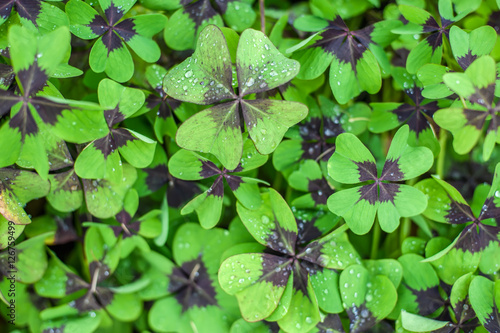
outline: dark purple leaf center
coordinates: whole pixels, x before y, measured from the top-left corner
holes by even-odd
[[[36,20],[40,14],[41,8],[41,0],[9,0],[5,1],[0,1],[0,16],[5,20],[10,14],[13,6],[16,5],[16,9],[19,15],[19,16],[32,22],[36,27],[38,26]]]
[[[327,140],[335,137],[344,132],[343,128],[340,124],[340,116],[338,116],[333,118],[327,117],[320,118],[316,117],[311,118],[307,123],[299,125],[299,132],[303,140],[301,143],[301,147],[303,152],[301,158],[304,159],[312,159],[316,160],[321,158],[321,160],[326,161],[329,159],[334,152],[335,146],[333,143],[327,142]]]
[[[97,14],[87,26],[91,29],[93,33],[99,36],[104,35],[102,40],[108,51],[108,55],[115,49],[122,47],[122,43],[120,37],[126,42],[132,39],[136,35],[135,26],[133,19],[126,19],[118,23],[125,13],[111,1],[111,5],[105,10],[105,14],[107,21]]]
[[[320,34],[322,38],[314,43],[311,47],[321,47],[326,52],[333,54],[341,62],[350,64],[352,69],[356,73],[357,71],[356,66],[359,59],[363,58],[363,53],[368,49],[369,45],[373,42],[370,36],[374,29],[373,25],[357,31],[350,31],[347,26],[341,18],[338,15],[330,24],[328,28]]]
[[[217,305],[216,292],[213,286],[213,282],[207,271],[207,269],[203,261],[199,258],[194,260],[183,263],[181,267],[175,267],[169,276],[170,282],[168,289],[169,292],[175,293],[174,296],[182,307],[182,311],[184,312],[194,307],[203,308],[212,305]]]
[[[429,128],[433,129],[437,129],[437,127],[432,119],[433,115],[439,108],[439,107],[436,101],[431,102],[423,105],[424,99],[421,93],[423,89],[415,86],[404,90],[407,95],[411,98],[415,105],[407,104],[403,104],[391,112],[396,115],[400,123],[407,123],[411,131],[415,132],[418,137],[421,132]]]
[[[208,160],[199,160],[201,164],[201,169],[199,174],[203,179],[218,175],[218,176],[208,191],[208,195],[213,195],[222,198],[224,193],[223,186],[223,179],[225,179],[231,190],[234,191],[238,190],[240,184],[243,183],[242,177],[235,175],[230,174],[244,171],[240,163],[234,170],[227,170],[226,168],[220,169],[212,162]]]
[[[320,205],[325,205],[329,196],[334,193],[334,192],[328,184],[325,178],[322,177],[321,179],[309,180],[308,189],[314,201],[315,205],[322,204]]]

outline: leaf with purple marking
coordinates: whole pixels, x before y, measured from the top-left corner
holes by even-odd
[[[103,179],[82,179],[85,198],[87,208],[91,214],[99,218],[108,218],[114,216],[121,210],[125,196],[129,188],[131,188],[137,177],[137,173],[135,168],[127,164],[123,164],[123,176],[118,183],[111,183],[110,181]]]
[[[433,119],[434,113],[443,107],[443,102],[425,99],[422,95],[423,88],[419,80],[417,80],[416,75],[410,75],[403,67],[395,67],[392,74],[394,79],[401,87],[407,96],[411,99],[411,103],[371,103],[370,105],[373,109],[373,113],[369,126],[370,131],[377,133],[381,133],[395,128],[400,125],[405,123],[409,125],[410,131],[410,144],[425,146],[432,150],[436,156],[439,151],[439,144],[436,137],[439,129]]]
[[[308,277],[307,270],[297,264],[294,267],[294,287],[291,302],[288,311],[284,317],[278,320],[278,324],[283,331],[294,333],[300,333],[305,331],[309,331],[321,321],[321,316],[319,311],[318,304],[312,285],[311,281]]]
[[[465,224],[472,221],[465,227],[453,243],[453,247],[447,248],[439,253],[444,255],[448,251],[452,252],[451,256],[458,255],[470,255],[475,256],[474,261],[479,264],[479,269],[484,273],[489,274],[493,274],[500,268],[494,263],[496,256],[500,255],[500,228],[496,225],[491,225],[492,219],[500,218],[500,211],[497,206],[498,202],[499,176],[500,165],[497,165],[492,185],[483,205],[477,217],[467,203],[456,189],[444,181],[437,179],[433,182],[429,180],[421,183],[420,187],[427,193],[434,202],[430,208],[424,214],[435,220],[442,222],[447,222],[453,224]],[[439,260],[451,260],[447,259],[436,258]],[[454,249],[457,253],[453,252]]]
[[[209,0],[200,0],[198,1],[186,2],[184,7],[177,10],[170,18],[165,27],[164,34],[164,38],[167,45],[174,50],[182,50],[193,49],[195,46],[195,42],[200,38],[202,30],[208,25],[224,26],[221,16],[214,8]]]
[[[456,7],[454,8],[461,11],[454,15],[451,0],[440,0],[439,5],[440,23],[429,13],[423,9],[414,6],[406,5],[400,5],[399,9],[404,18],[410,22],[419,25],[419,33],[431,33],[413,49],[411,50],[407,60],[406,67],[409,73],[414,74],[424,65],[428,63],[434,63],[438,64],[441,62],[443,47],[443,36],[449,37],[449,27],[455,22],[461,19],[474,10],[475,3],[471,2],[470,6],[464,6],[460,8]]]
[[[433,179],[425,179],[415,185],[415,187],[427,195],[430,198],[427,209],[422,213],[426,217],[432,220],[445,223],[458,224],[462,224],[473,221],[476,219],[471,209],[466,201],[459,192],[454,187],[442,180],[436,177]]]
[[[35,0],[2,0],[0,3],[0,25],[4,24],[12,14],[13,11],[18,14],[20,21],[24,26],[32,31],[37,31],[44,35],[62,26],[69,26],[69,22],[68,18],[64,12],[56,6],[51,4],[47,1]]]
[[[137,180],[134,185],[134,187],[141,198],[159,190],[169,183],[170,178],[172,178],[168,171],[167,164],[167,156],[162,146],[157,144],[152,162],[151,162],[147,168],[137,169]]]
[[[471,62],[484,55],[489,55],[495,45],[497,37],[495,29],[490,26],[483,26],[469,32],[466,32],[457,26],[451,27],[449,35],[452,51],[455,58],[464,71],[473,63]]]
[[[103,120],[93,103],[89,103],[63,100],[60,94],[47,81],[64,59],[69,49],[69,41],[70,37],[67,27],[62,27],[46,35],[39,37],[23,27],[13,26],[9,31],[9,42],[13,68],[19,83],[15,90],[0,90],[0,115],[5,115],[10,111],[10,120],[3,123],[0,131],[2,138],[0,145],[1,149],[9,153],[0,155],[0,166],[10,165],[18,161],[24,167],[35,168],[42,177],[46,178],[50,167],[47,151],[53,150],[54,142],[61,138],[71,142],[81,143],[94,138],[97,133],[102,130]]]
[[[403,280],[398,290],[398,301],[393,312],[395,317],[399,316],[401,309],[405,309],[406,311],[424,316],[430,315],[440,308],[444,306],[445,301],[440,294],[439,289],[439,279],[431,264],[421,261],[425,258],[415,254],[407,254],[397,258],[402,267]]]
[[[323,176],[320,166],[314,160],[305,160],[300,166],[298,171],[291,173],[288,179],[288,181],[291,187],[298,190],[309,193],[296,198],[292,203],[292,205],[298,208],[313,208],[317,206],[322,206],[326,204],[328,198],[334,191]]]
[[[66,10],[71,23],[71,32],[81,39],[97,39],[90,53],[89,63],[93,71],[99,73],[105,71],[107,75],[119,82],[126,82],[132,77],[134,70],[134,63],[126,44],[142,59],[147,62],[156,62],[160,56],[160,49],[152,37],[164,29],[167,19],[161,14],[146,14],[123,19],[124,16],[137,1],[133,0],[100,0],[99,2],[104,13],[104,17],[84,1],[73,0],[66,3]]]
[[[124,128],[116,128],[117,125],[138,111],[145,101],[144,93],[139,90],[125,87],[111,80],[105,79],[100,82],[98,90],[100,105],[105,109],[104,114],[108,127],[108,131],[101,134],[100,138],[89,143],[79,155],[75,162],[75,171],[80,177],[90,179],[107,179],[113,182],[119,182],[122,176],[122,161],[121,157],[133,166],[139,168],[147,167],[153,159],[156,142],[134,131]]]
[[[147,82],[154,91],[155,92],[147,95],[143,108],[149,111],[150,110],[156,112],[154,127],[155,133],[157,138],[160,143],[163,143],[164,136],[174,137],[177,130],[177,125],[174,116],[174,111],[180,107],[181,107],[181,103],[171,98],[169,98],[163,90],[163,77],[167,74],[167,70],[160,66],[155,64],[147,66],[145,74]],[[138,111],[139,114],[145,111]]]
[[[204,105],[211,104],[225,100],[230,100],[199,112],[185,121],[178,129],[176,137],[177,144],[185,149],[214,154],[227,169],[232,170],[236,168],[242,155],[242,146],[241,121],[244,122],[251,138],[260,153],[269,154],[274,151],[288,128],[304,118],[307,113],[307,107],[297,102],[258,99],[254,100],[242,99],[246,95],[268,91],[291,80],[299,70],[298,62],[285,58],[262,33],[249,29],[241,34],[236,55],[236,68],[239,91],[237,96],[232,87],[233,78],[230,55],[224,35],[217,26],[208,26],[200,34],[195,52],[192,56],[171,70],[164,79],[164,88],[167,94],[178,100]]]
[[[341,270],[351,265],[360,263],[360,256],[351,244],[345,231],[348,228],[343,225],[325,236],[313,241],[301,250],[301,253],[297,256],[320,267]]]
[[[389,44],[395,36],[390,31],[401,23],[398,21],[386,20],[356,31],[351,31],[339,15],[330,20],[323,20],[326,29],[314,35],[309,39],[290,49],[289,52],[305,46],[308,47],[295,53],[293,57],[301,63],[302,69],[297,78],[304,79],[312,79],[318,77],[330,64],[330,86],[335,98],[340,104],[344,104],[364,91],[373,94],[379,91],[381,86],[381,74],[379,66],[379,61],[383,65],[387,60],[384,52],[380,52],[381,46]]]
[[[391,232],[398,227],[400,217],[407,217],[417,215],[424,211],[427,205],[427,199],[423,193],[408,185],[395,183],[414,178],[429,170],[433,163],[433,156],[431,151],[424,147],[412,147],[408,144],[409,126],[403,125],[394,136],[381,173],[377,171],[375,160],[369,151],[356,136],[346,133],[339,135],[336,142],[336,150],[330,159],[328,165],[329,175],[336,181],[347,184],[355,184],[361,182],[370,182],[364,185],[336,192],[330,196],[327,202],[329,209],[334,213],[344,218],[353,232],[363,234],[369,232],[377,213],[379,222],[383,230]]]
[[[293,214],[284,199],[274,189],[270,188],[269,191],[261,194],[262,200],[262,204],[254,209],[247,208],[238,203],[237,208],[238,213],[243,223],[255,239],[260,243],[276,251],[293,255],[295,254],[295,244],[297,237],[297,226]]]
[[[500,283],[497,281],[494,282],[483,276],[477,276],[470,282],[469,291],[469,295],[470,303],[477,316],[477,317],[486,330],[490,332],[494,332],[500,330],[500,314],[498,305],[500,302]]]
[[[346,269],[341,273],[339,282],[341,294],[345,309],[350,319],[350,332],[362,332],[372,327],[378,322],[388,316],[396,304],[397,298],[397,291],[390,279],[384,275],[377,275],[369,272],[366,268],[361,265],[352,265]]]
[[[465,331],[474,331],[480,324],[475,312],[472,308],[469,297],[469,290],[471,282],[474,278],[474,275],[470,274],[465,274],[456,281],[450,293],[450,301],[454,315],[451,319],[448,327],[436,333],[444,333],[453,332],[451,331],[461,329]]]
[[[28,239],[15,245],[15,266],[12,265],[12,251],[13,245],[9,244],[9,249],[5,250],[0,253],[0,275],[4,277],[11,277],[13,273],[16,281],[26,284],[32,284],[41,279],[45,272],[48,264],[45,249],[45,238],[51,236],[51,233],[46,233]]]
[[[81,183],[73,168],[69,170],[53,174],[49,174],[49,180],[51,184],[51,188],[47,198],[48,202],[57,210],[63,212],[71,212],[79,208],[83,201],[83,192]]]
[[[204,228],[211,228],[218,223],[221,215],[224,192],[224,182],[227,184],[238,200],[243,206],[252,209],[260,205],[261,200],[257,184],[262,181],[255,179],[240,176],[239,173],[251,170],[257,168],[265,163],[268,157],[259,154],[250,140],[246,140],[243,147],[243,157],[235,170],[220,169],[219,163],[216,163],[196,153],[182,149],[172,156],[169,162],[169,169],[174,177],[184,180],[199,180],[214,177],[216,177],[213,183],[209,189],[195,198],[184,207],[181,213],[186,214],[196,211],[201,224]]]
[[[11,168],[0,168],[0,214],[6,219],[13,222],[17,225],[23,225],[31,223],[31,219],[26,213],[23,208],[25,204],[32,200],[45,196],[49,193],[50,185],[48,181],[43,179],[37,174],[33,172]]]
[[[173,254],[175,265],[167,274],[166,289],[167,295],[154,303],[149,314],[149,323],[154,331],[190,331],[194,326],[199,333],[228,331],[231,324],[239,315],[235,298],[224,293],[217,282],[217,274],[222,253],[230,246],[234,244],[229,232],[219,229],[204,230],[199,225],[192,223],[182,224],[174,237],[173,248]],[[166,268],[159,261],[156,265],[164,272]]]
[[[356,252],[349,242],[345,233],[346,227],[340,228],[326,236],[303,247],[303,241],[307,241],[306,234],[310,227],[301,222],[301,230],[297,228],[291,210],[277,192],[271,189],[263,194],[263,203],[259,208],[252,210],[237,206],[238,212],[247,229],[258,242],[273,250],[272,254],[264,253],[248,253],[235,255],[227,259],[222,263],[219,275],[219,281],[226,292],[237,296],[244,319],[251,321],[256,321],[265,318],[278,321],[281,329],[293,332],[299,332],[312,329],[320,320],[319,309],[320,305],[326,309],[341,310],[339,295],[334,285],[327,286],[328,282],[336,281],[337,274],[328,268],[341,268],[360,261],[359,257],[352,255]],[[291,282],[293,287],[290,297],[285,293]],[[297,311],[303,311],[304,316],[298,315]],[[303,235],[297,239],[299,230]],[[320,302],[316,299],[324,294]],[[329,290],[332,294],[327,296]]]
[[[371,111],[367,104],[362,103],[358,103],[345,107],[340,106],[324,96],[320,94],[319,99],[319,104],[312,98],[307,99],[310,112],[306,119],[299,124],[297,134],[292,136],[291,129],[289,132],[291,140],[283,140],[273,155],[273,163],[276,169],[280,171],[284,171],[290,169],[296,169],[298,163],[304,159],[310,159],[319,161],[321,165],[325,164],[333,153],[335,148],[334,141],[335,137],[344,132],[348,132],[357,135],[361,134],[366,128],[371,115]]]
[[[454,138],[453,143],[453,147],[456,152],[460,154],[466,154],[476,145],[483,129],[487,123],[487,119],[492,119],[487,128],[483,146],[483,159],[488,160],[492,153],[496,143],[500,138],[497,134],[498,130],[498,114],[500,111],[500,105],[494,103],[494,95],[496,83],[496,64],[493,58],[489,56],[483,56],[474,61],[463,73],[448,73],[443,76],[443,80],[449,88],[460,96],[467,99],[470,103],[466,103],[466,107],[461,103],[457,102],[449,108],[441,110],[436,113],[434,118],[437,124],[451,132]]]

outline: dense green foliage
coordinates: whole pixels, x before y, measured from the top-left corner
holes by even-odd
[[[352,0],[268,1],[238,0],[0,0],[0,287],[2,332],[178,332],[182,333],[325,332],[500,332],[500,48],[500,0]]]

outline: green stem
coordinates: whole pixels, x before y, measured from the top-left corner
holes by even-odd
[[[273,188],[277,191],[280,192],[282,186],[283,176],[281,172],[276,172],[275,178],[273,182],[272,187]]]
[[[404,240],[410,235],[411,227],[411,223],[410,219],[406,217],[407,218],[403,218],[402,224],[400,228],[400,246],[401,246]]]
[[[373,228],[371,253],[370,258],[374,260],[375,259],[377,258],[381,234],[381,230],[378,221],[378,219],[375,219],[375,222]]]
[[[447,132],[447,131],[443,129],[441,129],[440,134],[439,142],[440,146],[440,151],[438,157],[436,171],[437,174],[442,180],[444,176],[444,166],[446,155]]]
[[[260,18],[261,26],[261,30],[265,35],[265,9],[264,0],[259,0]]]

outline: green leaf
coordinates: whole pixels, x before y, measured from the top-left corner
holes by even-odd
[[[495,331],[500,327],[500,316],[497,304],[500,302],[500,284],[496,282],[495,283],[487,278],[482,276],[477,276],[470,282],[469,293],[470,302],[481,324],[488,330]]]
[[[232,74],[229,51],[223,33],[215,26],[208,26],[203,30],[198,39],[196,48],[193,55],[171,70],[164,79],[164,88],[168,95],[176,99],[193,103],[205,105],[210,104],[225,99],[235,97],[231,84],[232,80]]]
[[[17,225],[23,225],[31,223],[31,219],[26,213],[23,208],[25,204],[34,199],[42,197],[48,194],[50,186],[49,182],[41,178],[38,174],[29,171],[6,168],[0,169],[0,214],[8,220]]]
[[[224,291],[231,295],[236,295],[239,303],[243,318],[248,321],[256,321],[261,320],[269,316],[277,307],[280,299],[283,294],[290,274],[289,269],[282,269],[276,256],[268,254],[254,254],[242,254],[230,257],[222,263],[219,273],[219,282]]]
[[[119,82],[126,82],[132,78],[134,70],[134,65],[132,57],[129,51],[123,43],[112,51],[108,53],[108,49],[104,43],[102,37],[99,37],[90,51],[89,64],[92,70],[97,73],[105,72],[110,78]]]
[[[12,258],[13,244],[10,245],[8,250],[3,251],[0,255],[0,269],[3,275],[7,277],[14,275],[16,281],[27,284],[32,284],[41,279],[45,272],[48,264],[45,249],[45,239],[51,235],[51,233],[46,233],[31,238],[20,243],[15,246],[15,264],[13,267]],[[11,283],[15,282],[11,280]]]
[[[365,181],[368,176],[372,179],[377,178],[375,160],[370,152],[355,135],[348,133],[341,133],[336,140],[336,148],[335,152],[330,159],[328,163],[328,173],[333,179],[339,182],[349,184],[355,184],[361,181]],[[369,175],[361,177],[361,173]]]
[[[282,55],[271,42],[262,32],[251,29],[246,29],[242,34],[238,46],[236,58],[236,62],[238,77],[238,83],[240,96],[266,91],[285,84],[298,74],[300,67],[299,61],[289,59]]]
[[[118,183],[111,183],[110,181],[102,179],[83,179],[83,186],[88,210],[93,215],[100,218],[106,218],[114,216],[121,210],[124,197],[129,188],[133,185],[137,177],[137,173],[134,167],[124,163],[123,168],[123,176]]]
[[[430,14],[426,11],[423,9],[414,6],[404,5],[399,5],[398,7],[401,13],[408,21],[421,25],[425,24],[430,17],[431,19],[431,14]]]
[[[375,217],[379,204],[379,202],[372,203],[361,195],[361,190],[362,186],[352,188],[336,192],[329,197],[327,204],[330,211],[337,215],[342,216],[353,232],[360,235],[365,234],[370,230],[374,222]]]
[[[232,170],[236,168],[241,158],[243,141],[241,131],[239,126],[240,122],[238,103],[234,102],[227,102],[202,111],[196,114],[187,120],[179,127],[176,137],[177,144],[183,148],[190,150],[194,150],[215,155],[227,169]]]
[[[423,317],[409,313],[410,312],[403,311],[401,314],[403,326],[405,329],[414,332],[427,332],[437,330],[447,325],[449,323],[446,321],[440,321]]]
[[[199,42],[203,33],[203,29],[209,25],[223,26],[223,22],[221,16],[217,13],[209,2],[204,1],[192,3],[174,12],[165,26],[164,35],[164,39],[169,48],[180,51],[194,48],[195,42]]]
[[[262,204],[254,209],[249,209],[237,202],[237,212],[246,228],[259,243],[279,252],[291,254],[295,254],[295,240],[297,236],[297,226],[292,212],[285,201],[278,192],[271,188],[268,191],[261,194]]]
[[[244,113],[244,118],[249,134],[257,149],[260,153],[266,155],[272,153],[281,141],[288,128],[294,125],[306,117],[308,109],[305,105],[296,102],[269,100],[244,100],[241,105]]]
[[[161,54],[160,46],[151,38],[156,34],[163,30],[168,19],[162,14],[147,14],[145,15],[134,16],[131,20],[133,23],[133,30],[137,33],[133,37],[126,41],[126,43],[140,58],[149,63],[157,62]]]
[[[280,328],[289,332],[293,332],[298,333],[311,330],[321,319],[317,301],[313,295],[314,291],[310,280],[308,279],[305,293],[302,289],[294,289],[289,309],[286,315],[278,321]],[[300,278],[299,276],[294,278]]]
[[[249,2],[245,1],[232,1],[227,3],[227,7],[225,11],[221,8],[223,15],[224,20],[229,27],[239,32],[251,27],[253,24],[257,16],[255,12],[252,8],[252,1]]]
[[[350,320],[350,329],[354,332],[363,331],[369,328],[379,321],[385,318],[392,310],[396,304],[397,297],[397,293],[395,288],[391,281],[384,275],[371,275],[367,269],[360,265],[352,265],[346,269],[341,273],[339,282],[342,299]]]
[[[53,207],[62,212],[70,212],[79,208],[82,204],[83,198],[82,186],[73,168],[67,171],[55,174],[49,174],[49,180],[51,184],[51,189],[49,194],[47,195],[47,199]]]
[[[207,229],[213,228],[220,220],[222,212],[223,200],[222,202],[223,188],[222,179],[220,178],[210,189],[196,197],[186,204],[181,211],[181,215],[186,215],[196,211],[200,224]],[[222,196],[220,189],[222,186]]]
[[[360,258],[357,252],[349,241],[348,237],[344,230],[348,229],[344,226],[333,231],[327,235],[307,245],[299,255],[300,258],[303,258],[322,267],[333,269],[344,269],[353,264],[360,264]]]
[[[456,26],[450,28],[450,42],[454,56],[457,61],[464,70],[467,69],[474,60],[479,57],[490,54],[496,42],[496,31],[490,26],[482,26],[468,33]]]

